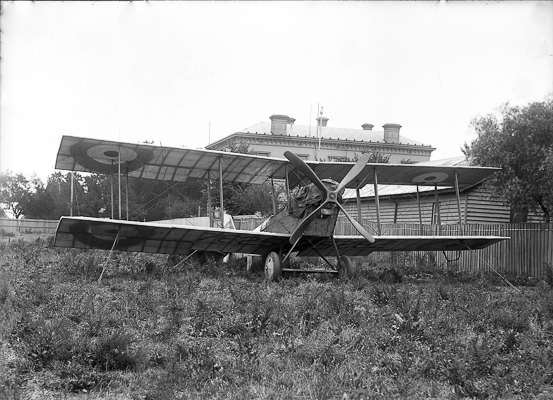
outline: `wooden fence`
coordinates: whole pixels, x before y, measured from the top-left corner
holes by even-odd
[[[480,250],[471,250],[455,252],[405,252],[404,263],[412,265],[429,258],[436,261],[438,265],[452,268],[462,271],[496,271],[520,276],[535,277],[543,277],[548,271],[553,272],[553,223],[517,223],[515,224],[480,224],[448,225],[386,224],[381,226],[381,235],[432,236],[471,236],[476,235],[509,237],[509,239]],[[347,221],[340,220],[336,225],[335,235],[346,235],[357,234],[354,227]],[[370,231],[376,234],[376,226],[373,222],[363,221],[363,225]],[[389,253],[372,253],[371,257],[383,260],[389,259]]]
[[[46,220],[24,219],[16,219],[0,218],[0,231],[4,233],[12,234],[23,233],[40,233],[55,234],[56,229],[59,221],[57,220]]]

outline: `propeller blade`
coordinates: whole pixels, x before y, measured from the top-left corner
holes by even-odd
[[[366,153],[360,157],[356,163],[350,170],[342,180],[336,190],[337,193],[344,188],[353,180],[359,175],[364,168],[370,158],[370,154]]]
[[[344,208],[340,204],[336,202],[342,211],[351,223],[353,224],[357,231],[371,243],[374,243],[375,241],[374,237],[362,226],[352,217],[348,214]]]
[[[326,195],[328,194],[328,190],[324,184],[309,166],[300,158],[295,154],[287,150],[284,154],[285,157],[299,170],[314,184]]]
[[[300,238],[311,223],[315,217],[317,212],[326,204],[326,200],[310,214],[301,221],[301,222],[292,233],[290,238],[289,239],[290,244],[293,244]]]

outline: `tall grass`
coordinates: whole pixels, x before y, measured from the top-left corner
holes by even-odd
[[[311,398],[315,399],[509,397],[547,396],[553,392],[553,291],[546,281],[519,287],[521,294],[500,280],[491,276],[458,274],[453,270],[438,271],[430,260],[421,260],[416,268],[404,266],[397,255],[378,265],[370,259],[358,259],[356,277],[347,281],[309,276],[267,284],[259,271],[249,275],[239,260],[226,265],[212,261],[203,266],[193,263],[167,263],[166,257],[119,253],[109,262],[101,284],[96,283],[107,258],[107,252],[55,249],[48,240],[28,243],[17,241],[0,249],[0,398],[54,397],[86,392],[92,398],[172,399],[177,398]]]

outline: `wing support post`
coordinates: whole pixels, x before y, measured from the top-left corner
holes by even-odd
[[[438,225],[439,234],[441,237],[442,233],[441,217],[439,200],[437,184],[434,185],[435,189],[435,200],[437,217],[437,221],[436,221]]]
[[[273,210],[273,214],[276,215],[277,213],[277,206],[275,194],[274,181],[272,177],[270,178],[271,182],[272,196]]]
[[[122,212],[121,183],[121,156],[120,147],[118,147],[118,152],[117,150],[118,156],[118,202],[119,220],[123,219],[122,218]]]
[[[223,185],[222,161],[222,157],[219,157],[219,180],[220,200],[220,212],[221,224],[221,228],[224,229],[224,213],[225,215],[224,208]]]
[[[374,184],[375,202],[377,218],[377,227],[378,235],[382,234],[381,230],[380,209],[379,201],[378,188],[378,176],[376,168],[374,168]]]
[[[358,185],[356,189],[356,195],[357,207],[358,219],[360,223],[362,220],[361,200],[360,195],[360,190]]]
[[[461,214],[460,193],[458,179],[457,171],[456,170],[454,174],[455,182],[456,198],[457,202],[458,216],[460,230],[460,234],[463,235],[462,215]]]
[[[209,226],[213,228],[212,208],[211,186],[211,184],[210,172],[208,169],[207,174],[207,198],[208,196],[207,203],[207,214],[209,218]]]
[[[420,235],[424,234],[423,233],[423,226],[422,215],[420,197],[419,190],[419,186],[417,183],[416,187],[416,191],[418,210],[419,219],[420,231]]]

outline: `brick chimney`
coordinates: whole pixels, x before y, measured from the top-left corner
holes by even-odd
[[[399,143],[399,133],[401,126],[402,125],[392,123],[388,123],[384,125],[383,124],[384,132],[384,142],[387,143]]]
[[[287,123],[288,125],[290,118],[286,115],[274,114],[270,116],[271,124],[271,134],[276,135],[287,135]]]
[[[372,124],[368,123],[364,123],[362,126],[363,130],[373,130],[371,129],[375,126]]]
[[[316,118],[318,126],[326,127],[329,119],[330,118],[324,117],[320,118]]]

